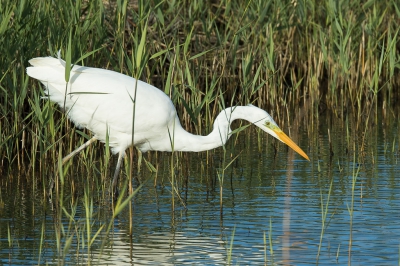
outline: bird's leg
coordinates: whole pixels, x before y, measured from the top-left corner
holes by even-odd
[[[69,154],[62,159],[62,165],[63,165],[71,158],[78,153],[84,149],[92,143],[98,139],[96,137],[92,137],[92,138],[79,147]],[[49,189],[49,194],[50,196],[53,189],[55,180],[52,178],[50,182]]]
[[[138,154],[138,173],[140,173],[141,168],[142,156],[142,152],[138,149],[137,148]]]
[[[98,139],[96,137],[92,137],[92,138],[79,147],[69,154],[62,159],[62,165],[63,165],[71,158],[84,149],[92,143]]]
[[[113,179],[112,185],[113,191],[115,198],[119,197],[118,196],[117,183],[121,166],[123,157],[124,157],[125,151],[120,151],[119,154],[116,168]]]

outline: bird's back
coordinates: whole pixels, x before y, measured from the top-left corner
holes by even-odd
[[[78,126],[89,128],[103,143],[108,135],[110,145],[115,153],[132,145],[132,131],[134,126],[134,143],[138,145],[152,139],[164,137],[168,125],[176,119],[176,111],[171,101],[167,95],[158,89],[146,83],[113,71],[76,65],[72,68],[68,85],[65,81],[65,62],[60,59],[49,57],[40,57],[29,60],[32,66],[27,68],[27,75],[39,80],[46,87],[45,93],[50,100],[65,108],[70,119]],[[135,122],[133,126],[133,115],[135,111]],[[133,102],[137,102],[135,108]]]

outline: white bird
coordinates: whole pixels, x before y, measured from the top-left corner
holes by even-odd
[[[310,160],[305,152],[292,141],[279,127],[267,112],[253,105],[229,107],[221,111],[215,120],[212,131],[208,136],[193,135],[182,128],[175,108],[170,98],[163,92],[154,86],[120,73],[104,69],[87,67],[76,65],[71,69],[69,82],[65,82],[65,61],[59,58],[47,57],[37,57],[28,61],[33,66],[27,67],[27,75],[40,81],[45,87],[45,93],[47,98],[61,106],[77,127],[86,128],[91,131],[94,135],[91,139],[63,159],[63,163],[98,139],[105,144],[107,138],[113,153],[119,155],[112,186],[115,190],[123,157],[127,148],[133,145],[143,152],[151,150],[156,151],[177,151],[198,152],[212,149],[224,145],[231,135],[230,123],[237,119],[243,119],[252,123],[279,140],[285,143],[306,159]]]

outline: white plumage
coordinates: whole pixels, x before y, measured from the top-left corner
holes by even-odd
[[[281,141],[287,144],[309,161],[306,154],[282,132],[268,113],[261,109],[251,105],[230,107],[224,110],[217,116],[211,133],[205,137],[191,134],[182,128],[171,100],[165,93],[151,85],[133,78],[113,71],[76,65],[71,70],[69,84],[65,83],[65,62],[61,58],[45,57],[39,57],[28,61],[32,66],[27,68],[27,74],[41,82],[45,87],[45,92],[50,101],[55,102],[66,111],[69,118],[79,127],[85,127],[95,134],[93,140],[98,139],[105,143],[107,134],[109,138],[109,144],[114,154],[119,153],[119,158],[114,178],[115,185],[123,155],[127,148],[134,145],[143,152],[150,150],[165,151],[192,151],[196,152],[215,148],[223,145],[229,139],[231,131],[230,124],[234,119],[244,119],[254,124]],[[134,127],[133,138],[132,144],[132,131]],[[134,90],[137,86],[136,96]],[[134,109],[134,99],[136,104]]]

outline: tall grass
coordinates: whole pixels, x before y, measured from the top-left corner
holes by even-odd
[[[41,85],[27,76],[25,72],[29,59],[39,56],[55,55],[59,49],[65,58],[82,65],[111,69],[141,79],[158,87],[170,96],[177,108],[183,127],[198,135],[208,133],[218,112],[226,106],[252,103],[270,111],[283,127],[293,112],[298,125],[303,118],[311,131],[316,128],[319,112],[328,109],[336,116],[345,117],[350,113],[369,118],[372,111],[390,109],[399,98],[400,68],[399,40],[400,4],[395,0],[385,2],[345,0],[339,1],[329,0],[322,2],[314,0],[292,1],[287,0],[209,1],[122,1],[83,1],[5,0],[0,3],[0,173],[15,167],[31,172],[33,179],[45,196],[50,176],[58,172],[56,181],[58,214],[71,217],[70,229],[75,228],[88,252],[98,232],[89,230],[93,201],[104,202],[109,187],[111,170],[109,149],[87,148],[76,158],[61,168],[58,163],[61,155],[67,154],[90,138],[90,132],[75,128],[53,103],[40,99],[43,95]],[[175,166],[185,163],[186,158],[175,152],[171,155],[150,154],[152,161],[143,157],[146,167],[153,172],[159,167],[157,161],[169,158],[173,201],[185,184]],[[227,168],[236,158],[237,154],[227,154],[224,146],[223,160],[216,162],[207,152],[204,167],[206,172],[211,165],[221,169],[218,173],[222,213],[223,186]],[[77,227],[72,214],[76,206],[75,197],[83,191],[76,188],[78,183],[86,185],[83,197],[88,219]],[[68,241],[60,241],[63,229],[59,228],[58,242],[60,256],[67,251],[71,235],[62,235]],[[131,180],[135,153],[132,149],[125,164],[125,171]],[[115,202],[115,214],[130,203],[121,198]],[[87,172],[86,179],[73,175],[77,169]],[[129,200],[134,194],[134,190],[126,181],[130,193]],[[63,184],[65,176],[69,178],[67,191]],[[269,255],[273,258],[271,239]],[[155,177],[155,183],[164,181]],[[99,190],[99,195],[89,194]],[[217,180],[209,180],[214,186]],[[65,195],[73,195],[67,201]]]
[[[68,143],[80,141],[71,134],[74,130],[70,123],[61,118],[59,111],[50,104],[40,100],[41,90],[39,83],[28,78],[24,70],[28,65],[27,60],[36,56],[54,55],[59,49],[66,53],[70,33],[72,38],[71,47],[72,62],[93,50],[103,48],[77,63],[93,66],[107,68],[140,78],[157,86],[171,96],[178,109],[184,126],[199,134],[209,130],[217,112],[224,105],[252,103],[276,112],[279,118],[282,107],[297,110],[298,106],[310,105],[314,108],[331,108],[340,115],[346,112],[356,112],[361,116],[373,102],[377,102],[376,108],[388,108],[400,95],[395,89],[399,84],[398,25],[400,21],[400,4],[395,0],[384,3],[369,1],[361,5],[358,1],[326,1],[321,3],[314,1],[221,1],[215,2],[187,1],[46,1],[35,0],[31,1],[1,1],[0,45],[0,86],[1,90],[0,103],[0,146],[1,164],[17,162],[20,167],[24,159],[44,162],[46,158],[57,159],[53,145],[62,145],[64,151],[71,148],[63,147]],[[143,39],[145,49],[139,53]]]

